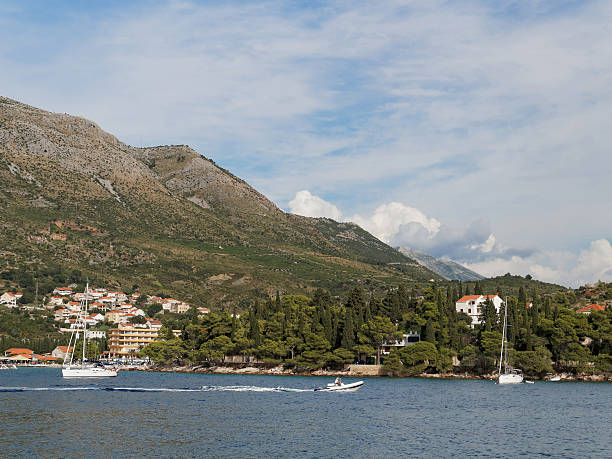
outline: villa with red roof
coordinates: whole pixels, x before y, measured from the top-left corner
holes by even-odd
[[[605,307],[598,304],[593,304],[585,307],[581,308],[576,311],[577,312],[585,314],[589,314],[594,311],[605,311],[606,309]]]
[[[20,292],[14,293],[9,292],[5,292],[4,294],[0,296],[0,304],[5,304],[9,307],[16,307],[17,305],[17,301],[24,295]]]
[[[482,312],[482,307],[486,300],[489,299],[495,307],[497,313],[499,313],[500,309],[504,302],[497,294],[493,295],[465,295],[456,302],[456,312],[462,312],[468,315],[472,319],[471,326],[472,328],[481,323],[480,317]]]

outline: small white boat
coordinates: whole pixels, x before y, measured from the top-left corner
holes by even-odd
[[[524,382],[527,384],[535,384],[535,382],[533,381],[525,380]]]
[[[561,376],[559,375],[549,375],[546,380],[550,382],[557,382],[561,380]]]
[[[14,364],[8,365],[4,364],[0,364],[0,370],[6,370],[17,369],[18,367]]]
[[[364,383],[363,381],[359,381],[352,383],[346,384],[342,383],[338,377],[334,383],[330,383],[325,387],[315,388],[314,391],[355,391],[359,389]]]

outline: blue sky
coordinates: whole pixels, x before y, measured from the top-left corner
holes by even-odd
[[[612,281],[612,219],[609,178],[612,168],[612,92],[611,2],[604,1],[405,1],[367,2],[223,2],[151,1],[65,2],[29,1],[0,3],[0,86],[3,95],[49,110],[85,116],[132,145],[187,144],[249,182],[284,209],[307,215],[355,221],[393,246],[404,245],[455,259],[486,275],[517,273],[570,285],[599,280]]]

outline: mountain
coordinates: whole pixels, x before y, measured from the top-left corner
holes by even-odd
[[[413,283],[441,278],[353,224],[287,214],[244,181],[184,145],[137,148],[125,144],[87,119],[44,111],[0,96],[0,206],[3,214],[0,223],[0,288],[13,286],[32,290],[37,281],[42,294],[55,283],[90,280],[92,284],[101,283],[125,290],[176,296],[203,305],[231,308],[243,299],[264,298],[279,290],[289,293],[306,293],[317,287],[327,288],[334,294],[341,294],[353,285],[362,285],[369,290],[383,290],[400,282]]]
[[[485,277],[449,259],[442,259],[436,258],[425,253],[413,250],[408,247],[404,246],[398,248],[398,251],[410,258],[415,260],[421,265],[438,274],[447,280],[458,280],[464,282],[476,281],[484,279]]]

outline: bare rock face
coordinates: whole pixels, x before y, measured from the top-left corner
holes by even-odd
[[[161,182],[171,191],[188,199],[204,208],[211,208],[218,211],[235,214],[245,213],[263,215],[269,213],[284,214],[273,203],[242,180],[230,173],[218,167],[213,161],[202,156],[186,145],[153,147],[132,150],[134,155],[150,167],[154,171]]]

